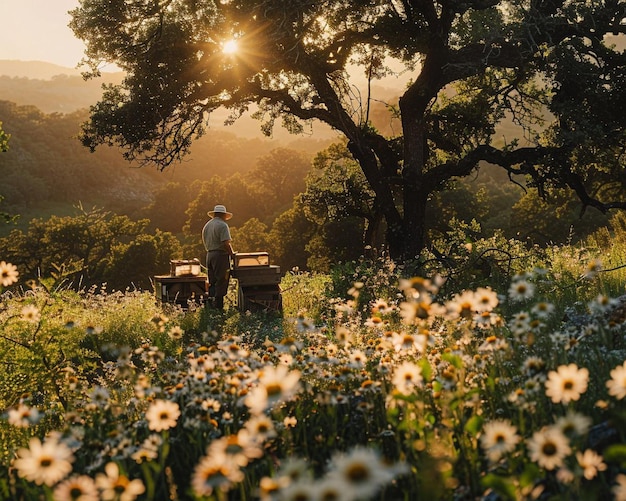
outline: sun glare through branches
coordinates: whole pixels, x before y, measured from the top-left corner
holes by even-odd
[[[229,55],[234,54],[236,53],[238,49],[238,45],[237,40],[233,39],[229,39],[231,40],[225,41],[222,45],[222,52],[225,54]]]

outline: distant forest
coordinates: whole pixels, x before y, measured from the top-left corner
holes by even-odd
[[[120,81],[122,74],[104,74],[103,79],[85,82],[80,76],[60,74],[45,80],[16,76],[0,75],[0,119],[6,132],[11,135],[10,150],[0,157],[3,179],[0,194],[4,199],[1,209],[22,215],[20,224],[26,224],[25,218],[51,213],[67,213],[79,201],[84,206],[98,206],[117,213],[138,217],[155,198],[155,194],[170,182],[189,186],[195,181],[208,181],[216,176],[223,180],[237,173],[244,174],[254,169],[259,158],[278,148],[286,148],[311,156],[331,143],[327,136],[322,139],[292,136],[288,142],[265,138],[248,130],[241,136],[223,127],[212,127],[205,136],[194,144],[191,155],[186,161],[162,172],[148,165],[140,168],[125,161],[120,152],[112,148],[102,148],[92,154],[76,140],[80,124],[87,119],[87,108],[101,96],[100,84]],[[41,63],[0,62],[0,70],[45,75],[63,68]],[[293,194],[285,195],[289,206]]]
[[[155,167],[130,165],[115,148],[101,148],[92,154],[75,139],[81,122],[87,119],[89,104],[98,101],[101,82],[85,82],[77,75],[58,75],[46,80],[7,75],[0,77],[0,120],[6,133],[10,134],[9,151],[0,154],[0,166],[3,181],[0,185],[0,212],[20,216],[15,223],[0,225],[0,237],[6,237],[13,230],[25,231],[33,218],[45,219],[54,216],[73,216],[78,204],[85,210],[96,208],[136,220],[147,220],[146,231],[165,231],[179,239],[184,257],[199,257],[202,253],[198,235],[208,210],[216,203],[224,203],[235,215],[231,226],[244,248],[237,246],[240,251],[272,250],[276,260],[288,270],[291,266],[324,268],[332,259],[347,259],[358,255],[363,250],[357,245],[362,222],[347,218],[343,221],[304,217],[309,211],[296,196],[310,189],[312,160],[335,140],[327,131],[319,135],[292,136],[287,140],[268,139],[237,128],[211,127],[206,135],[194,144],[189,160],[160,172]],[[532,191],[524,192],[522,179],[517,186],[502,172],[486,165],[476,177],[458,182],[432,202],[433,231],[444,233],[450,229],[448,222],[470,213],[477,218],[484,236],[500,229],[505,235],[543,244],[582,238],[599,226],[607,224],[607,219],[590,211],[582,220],[578,216],[576,201],[567,194],[553,194],[556,208],[539,199]],[[393,123],[385,107],[381,104],[373,108],[373,123],[383,131],[392,131]],[[113,74],[106,77],[109,81],[121,76]],[[0,75],[5,67],[0,61]]]

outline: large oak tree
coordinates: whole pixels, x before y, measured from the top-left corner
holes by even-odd
[[[485,160],[515,174],[524,174],[540,192],[555,186],[572,188],[585,206],[605,211],[625,207],[624,186],[626,55],[609,44],[611,37],[624,37],[626,4],[619,0],[85,0],[72,13],[71,29],[87,44],[86,61],[95,75],[101,62],[114,62],[128,74],[122,85],[108,87],[84,127],[82,142],[92,149],[103,143],[121,145],[129,159],[142,159],[165,167],[183,157],[193,139],[204,132],[211,112],[227,107],[232,121],[252,110],[268,134],[277,120],[296,133],[312,121],[322,121],[347,138],[349,151],[360,166],[374,196],[372,220],[384,220],[390,255],[400,258],[414,258],[427,243],[424,221],[429,198],[452,178],[470,175]],[[412,77],[393,109],[401,121],[401,130],[395,137],[383,136],[370,124],[371,82],[397,70]],[[506,118],[520,126],[520,139],[508,138],[504,147],[496,147],[493,138],[496,125]],[[223,50],[233,38],[239,43],[236,53]],[[354,86],[354,77],[365,78],[365,87]]]

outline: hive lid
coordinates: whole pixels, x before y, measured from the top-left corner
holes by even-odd
[[[269,252],[253,252],[251,253],[238,253],[234,255],[234,268],[249,267],[268,267],[270,262],[269,259]]]
[[[197,258],[190,260],[170,260],[170,274],[173,276],[195,276],[199,275],[201,271],[201,267],[200,262]]]

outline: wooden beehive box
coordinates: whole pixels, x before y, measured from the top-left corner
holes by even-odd
[[[274,265],[270,265],[269,254],[266,252],[256,252],[254,253],[236,253],[233,259],[233,265],[232,276],[238,280],[240,287],[256,286],[261,285],[275,285],[280,283],[281,277],[280,266]]]

